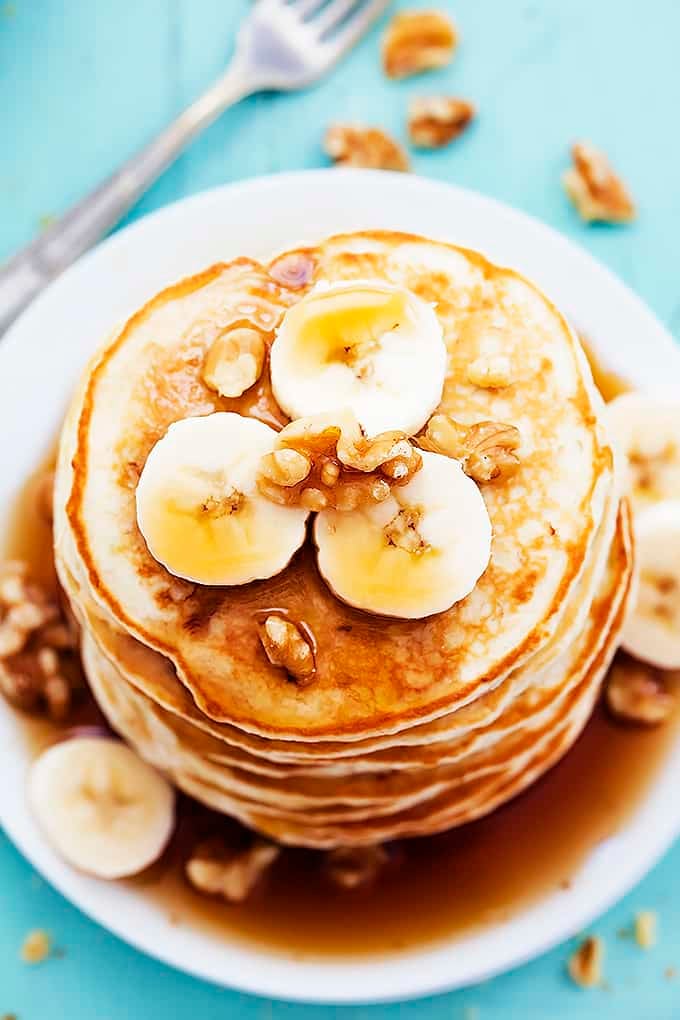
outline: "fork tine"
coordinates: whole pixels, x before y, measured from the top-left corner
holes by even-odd
[[[325,0],[292,0],[289,4],[290,7],[295,14],[303,18],[311,14],[320,7],[321,7]]]
[[[343,21],[347,11],[352,11],[352,5],[346,0],[336,0],[328,10],[337,12],[344,8],[343,15],[337,14],[323,31],[324,43],[333,50],[336,57],[340,56],[355,44],[369,28],[373,22],[387,7],[391,0],[370,0],[366,3],[361,4]],[[337,31],[333,31],[334,26],[339,26]],[[316,25],[316,19],[311,23]]]
[[[321,11],[313,21],[313,25],[316,31],[321,35],[330,33],[334,27],[339,25],[346,16],[350,13],[353,8],[358,6],[359,0],[332,0],[332,2]]]

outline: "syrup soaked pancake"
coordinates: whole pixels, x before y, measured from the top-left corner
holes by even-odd
[[[336,801],[312,801],[306,806],[279,803],[254,798],[223,783],[224,774],[216,771],[210,780],[199,758],[193,762],[171,742],[158,738],[152,718],[134,695],[129,701],[130,687],[125,688],[91,641],[85,641],[85,660],[95,693],[115,726],[143,753],[152,747],[155,764],[171,773],[178,785],[191,795],[284,842],[320,847],[369,844],[402,836],[423,835],[469,821],[489,811],[524,788],[560,758],[580,732],[591,711],[602,678],[615,649],[630,594],[630,532],[628,519],[621,520],[606,579],[595,603],[588,624],[588,651],[573,664],[572,689],[554,719],[504,742],[492,753],[487,751],[448,777],[434,770],[430,783],[415,795],[366,801],[360,807],[353,807],[341,780],[335,786]]]
[[[177,677],[169,660],[114,628],[103,616],[101,610],[87,594],[86,580],[76,581],[74,573],[81,573],[70,542],[62,539],[57,548],[57,563],[63,586],[69,594],[75,610],[105,656],[113,663],[125,679],[163,709],[181,717],[205,733],[230,746],[206,754],[225,764],[245,766],[267,775],[288,774],[285,763],[297,765],[312,772],[339,773],[351,768],[358,772],[367,767],[409,767],[412,757],[409,748],[432,745],[427,754],[431,762],[450,756],[459,748],[472,746],[475,741],[482,740],[489,725],[512,704],[515,714],[523,691],[547,694],[564,680],[554,663],[571,651],[573,643],[580,638],[592,607],[593,598],[602,585],[617,515],[617,499],[612,497],[593,547],[588,565],[572,594],[557,631],[548,647],[516,671],[501,685],[483,694],[475,701],[434,721],[387,736],[341,743],[266,740],[224,724],[218,724],[201,714]],[[336,760],[352,758],[338,768]],[[619,532],[623,526],[622,515],[618,513]]]
[[[280,284],[279,259],[270,268],[245,259],[215,267],[164,291],[135,315],[89,368],[64,430],[58,469],[58,501],[66,506],[65,528],[94,603],[112,629],[163,655],[205,718],[251,734],[303,742],[368,740],[445,716],[489,693],[551,644],[574,591],[583,578],[611,497],[613,456],[600,424],[600,403],[579,344],[561,316],[538,290],[513,272],[493,266],[477,254],[406,235],[376,232],[335,237],[302,254],[312,270],[300,287]],[[465,424],[491,419],[516,426],[521,433],[520,466],[513,476],[481,486],[494,534],[490,564],[471,594],[448,611],[422,620],[388,620],[351,609],[334,597],[318,573],[314,548],[309,539],[281,575],[234,589],[196,586],[172,577],[150,554],[136,524],[135,488],[150,450],[174,420],[234,409],[280,427],[286,420],[272,398],[267,375],[238,401],[223,399],[203,384],[200,371],[209,344],[229,323],[246,320],[273,332],[283,313],[319,281],[381,279],[405,286],[435,306],[448,350],[447,376],[440,408]],[[313,684],[299,688],[267,660],[258,638],[257,613],[276,607],[309,626],[317,645],[317,671]],[[496,390],[474,384],[467,377],[473,360],[498,353],[509,358],[511,383]]]
[[[93,687],[113,725],[135,744],[148,744],[156,748],[164,765],[181,777],[183,769],[223,793],[253,804],[270,805],[276,814],[305,809],[323,810],[330,821],[329,806],[342,805],[342,810],[336,812],[337,820],[349,820],[347,805],[362,805],[365,815],[393,813],[409,805],[434,796],[448,786],[505,769],[520,757],[530,753],[558,727],[563,727],[581,704],[594,667],[599,670],[603,648],[610,647],[629,587],[630,542],[629,523],[625,515],[620,517],[616,540],[612,548],[608,568],[581,635],[563,661],[558,659],[509,709],[488,726],[475,732],[476,745],[462,748],[459,740],[443,747],[438,758],[413,748],[400,770],[387,770],[383,761],[368,759],[359,773],[354,762],[335,764],[332,771],[288,768],[275,778],[262,776],[224,758],[217,741],[161,709],[122,678],[91,637],[86,642],[86,659]]]

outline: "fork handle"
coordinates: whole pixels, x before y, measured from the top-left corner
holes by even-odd
[[[0,335],[32,299],[52,280],[111,229],[160,175],[201,132],[218,118],[224,110],[245,96],[257,90],[258,84],[238,65],[232,65],[223,76],[171,124],[82,200],[74,205],[59,219],[0,268]]]

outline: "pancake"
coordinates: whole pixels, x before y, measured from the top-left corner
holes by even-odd
[[[305,741],[356,740],[393,733],[449,714],[491,690],[547,646],[558,629],[570,595],[586,568],[612,485],[612,453],[600,423],[600,406],[580,346],[562,317],[539,291],[512,271],[496,268],[475,253],[404,235],[373,232],[329,239],[306,254],[314,266],[313,281],[372,277],[402,284],[435,304],[448,349],[448,368],[441,408],[465,424],[486,418],[511,422],[521,431],[520,467],[513,478],[481,486],[494,531],[491,562],[472,594],[448,611],[420,621],[382,620],[349,608],[334,597],[320,577],[311,544],[304,545],[283,574],[239,588],[192,587],[171,577],[150,555],[136,525],[134,499],[136,480],[150,449],[173,420],[236,407],[204,386],[197,369],[218,328],[245,316],[271,330],[285,309],[300,298],[310,284],[293,290],[279,284],[266,267],[245,259],[216,267],[164,291],[134,316],[90,368],[62,438],[58,474],[68,527],[93,600],[116,627],[167,658],[203,716],[259,736]],[[299,690],[263,655],[254,621],[257,611],[281,606],[308,625],[318,642],[315,684]],[[516,368],[517,382],[497,392],[468,383],[465,366],[492,343],[501,344]],[[281,423],[265,377],[238,405],[240,412]]]
[[[154,746],[157,765],[170,771],[178,784],[193,795],[254,825],[251,813],[256,810],[266,833],[275,825],[277,838],[288,840],[281,827],[288,822],[294,827],[292,842],[301,841],[300,824],[329,827],[382,819],[384,828],[393,821],[402,827],[401,817],[419,807],[421,827],[423,805],[433,803],[433,824],[438,825],[443,798],[448,797],[446,819],[452,818],[454,793],[461,791],[455,817],[464,821],[482,812],[482,800],[473,807],[471,790],[496,788],[500,776],[511,777],[532,763],[537,775],[539,750],[555,748],[555,734],[580,731],[596,695],[599,681],[615,647],[630,587],[630,525],[626,512],[620,513],[616,540],[609,558],[607,575],[593,605],[586,630],[572,652],[565,682],[554,682],[553,704],[535,698],[531,711],[509,713],[522,718],[523,726],[515,727],[512,718],[499,720],[497,741],[452,767],[425,767],[414,760],[411,774],[379,772],[376,778],[350,776],[335,779],[324,794],[318,782],[287,780],[282,786],[262,780],[259,787],[242,770],[212,767],[197,753],[186,733],[172,731],[173,715],[163,715],[153,703],[123,681],[90,638],[84,647],[84,658],[94,692],[112,723],[135,747]],[[566,672],[557,663],[554,668],[555,680]],[[316,835],[304,839],[317,846]]]
[[[351,754],[356,769],[361,767],[364,754],[371,751],[371,763],[379,761],[391,767],[398,766],[403,758],[408,765],[408,754],[398,753],[401,747],[446,741],[448,748],[456,736],[464,734],[469,744],[473,732],[491,721],[533,681],[534,686],[540,683],[540,666],[547,658],[548,664],[566,651],[581,632],[591,606],[594,590],[600,583],[605,569],[613,525],[616,521],[616,501],[612,499],[607,521],[603,523],[597,538],[597,556],[593,555],[580,585],[573,591],[572,602],[565,613],[560,630],[551,643],[552,657],[543,649],[541,661],[534,659],[529,666],[515,672],[504,685],[489,692],[470,705],[437,720],[388,737],[352,743],[348,746],[315,743],[307,746],[286,742],[284,754],[279,754],[279,745],[274,741],[264,742],[265,767],[255,765],[254,770],[273,775],[271,763],[280,760],[294,763],[310,761],[314,771],[334,770],[327,762]],[[86,612],[88,627],[102,650],[132,683],[153,700],[245,753],[245,762],[252,761],[249,750],[260,751],[260,746],[253,747],[253,737],[220,727],[205,719],[191,703],[184,691],[170,675],[172,668],[166,661],[130,638],[115,634],[110,625],[97,616],[95,603],[87,600],[61,560],[62,585],[72,593],[75,612]],[[379,747],[390,747],[380,755],[374,753]],[[227,762],[227,756],[219,755],[220,759]],[[228,764],[236,764],[232,755]],[[164,675],[158,678],[159,668]]]
[[[319,848],[362,845],[438,832],[480,817],[527,787],[567,751],[587,721],[622,628],[630,600],[632,569],[630,514],[620,492],[599,398],[580,344],[558,311],[529,281],[462,248],[394,232],[366,232],[330,238],[314,247],[286,253],[266,266],[248,258],[217,266],[168,288],[143,307],[99,350],[86,370],[62,430],[55,485],[54,542],[57,573],[81,630],[82,657],[92,691],[113,729],[186,794],[281,843]],[[274,399],[268,369],[241,398],[227,399],[205,385],[202,372],[206,351],[230,323],[250,323],[272,339],[283,315],[317,285],[367,279],[404,287],[431,305],[442,329],[448,362],[439,410],[465,425],[494,420],[519,429],[518,469],[478,486],[492,525],[491,558],[472,591],[449,609],[418,619],[389,618],[352,608],[335,596],[319,572],[316,549],[309,536],[284,570],[268,580],[233,586],[201,585],[175,577],[153,558],[136,522],[136,486],[151,450],[174,421],[230,410],[280,429],[289,421]],[[264,611],[281,613],[306,626],[315,646],[316,671],[309,683],[299,684],[265,656],[257,627]],[[477,359],[499,354],[510,367],[509,381],[485,386],[468,369]],[[422,338],[417,330],[408,338],[417,359]],[[280,266],[303,267],[291,276]]]

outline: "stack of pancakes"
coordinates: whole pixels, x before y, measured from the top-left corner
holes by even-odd
[[[93,692],[114,729],[189,795],[284,843],[319,847],[366,844],[439,831],[482,815],[525,788],[564,754],[586,723],[617,643],[630,595],[631,543],[628,513],[619,496],[599,398],[577,338],[551,303],[519,274],[492,265],[475,253],[403,234],[373,232],[339,236],[262,265],[247,258],[217,266],[167,289],[139,311],[91,362],[70,410],[62,435],[55,498],[55,548],[59,576],[82,629],[83,659]],[[273,400],[267,374],[240,399],[224,399],[203,384],[200,368],[212,339],[231,322],[246,320],[273,332],[283,313],[318,281],[388,279],[435,304],[450,357],[440,409],[465,425],[489,419],[515,425],[522,435],[517,472],[480,486],[494,528],[490,564],[470,595],[445,612],[419,620],[388,619],[355,610],[338,600],[320,577],[311,538],[280,575],[239,587],[205,587],[175,578],[151,556],[136,524],[136,483],[151,448],[177,419],[229,409],[281,427],[287,420]],[[260,643],[257,620],[272,608],[304,623],[315,639],[317,667],[313,682],[303,687],[269,661]],[[488,351],[503,351],[512,369],[509,384],[497,389],[472,384],[466,366]]]

